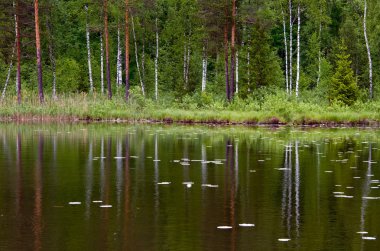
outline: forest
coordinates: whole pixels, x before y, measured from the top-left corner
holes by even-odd
[[[212,0],[0,0],[0,82],[2,106],[0,117],[28,115],[72,116],[91,118],[156,119],[207,121],[295,122],[330,121],[339,122],[373,120],[379,121],[380,41],[379,11],[380,2],[373,0]]]

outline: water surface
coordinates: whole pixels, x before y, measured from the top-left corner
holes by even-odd
[[[165,126],[87,125],[27,125],[5,124],[0,126],[0,250],[307,250],[380,250],[380,211],[379,130],[352,128],[319,129],[281,128],[277,129],[236,127],[229,128]],[[221,226],[230,226],[230,229],[217,229]],[[242,228],[241,223],[254,224]]]

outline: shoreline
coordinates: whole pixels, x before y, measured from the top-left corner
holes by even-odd
[[[200,120],[195,118],[193,119],[175,119],[168,117],[163,119],[153,118],[105,118],[85,116],[65,115],[58,115],[54,116],[48,115],[21,115],[17,114],[12,116],[0,116],[0,123],[85,123],[89,124],[102,123],[131,124],[161,124],[170,125],[174,124],[183,125],[198,125],[221,126],[228,126],[269,127],[289,126],[322,127],[363,127],[380,128],[380,121],[374,120],[364,119],[353,121],[320,121],[311,119],[307,120],[286,122],[281,121],[279,118],[275,117],[261,121],[259,120],[255,121],[251,120],[241,121],[237,121],[221,119]]]

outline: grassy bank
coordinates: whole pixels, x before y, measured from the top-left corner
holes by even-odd
[[[166,100],[162,97],[162,101],[156,102],[150,99],[144,99],[137,95],[132,97],[128,103],[124,101],[122,95],[116,96],[111,100],[101,95],[92,96],[84,94],[74,94],[60,97],[56,100],[46,97],[46,104],[40,105],[36,95],[27,95],[23,97],[23,103],[18,105],[15,97],[11,97],[1,102],[0,116],[1,120],[26,121],[30,120],[55,121],[76,121],[80,120],[93,121],[119,120],[124,121],[146,121],[194,123],[251,124],[279,124],[302,125],[327,124],[368,125],[377,126],[380,121],[380,102],[363,103],[359,102],[350,107],[339,105],[326,104],[315,102],[290,99],[284,93],[269,95],[260,101],[254,100],[244,100],[237,99],[230,104],[226,104],[222,99],[216,100],[204,95],[193,98],[184,98],[180,100]]]

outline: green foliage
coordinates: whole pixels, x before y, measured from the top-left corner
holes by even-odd
[[[285,19],[287,40],[289,43],[289,13],[287,0],[275,1],[238,1],[236,47],[239,57],[239,94],[229,106],[225,101],[225,67],[223,37],[224,25],[227,21],[229,40],[231,36],[230,1],[186,0],[130,1],[129,8],[134,19],[137,48],[135,46],[130,26],[130,80],[132,96],[129,105],[142,108],[149,108],[151,100],[154,96],[154,64],[156,48],[156,30],[159,35],[159,58],[158,62],[159,86],[159,100],[155,104],[165,107],[173,106],[185,109],[209,109],[221,110],[226,109],[244,111],[260,109],[267,105],[267,101],[277,96],[283,102],[293,101],[280,91],[285,89],[285,53],[282,20]],[[361,1],[353,1],[301,0],[302,15],[301,44],[300,102],[324,103],[351,105],[358,99],[363,102],[367,102],[368,74],[368,60],[364,41],[362,21],[363,5]],[[100,93],[100,36],[103,31],[102,1],[73,0],[69,1],[45,0],[40,2],[41,9],[40,18],[44,86],[48,97],[51,93],[52,79],[51,62],[49,56],[49,46],[52,41],[57,67],[57,88],[60,95],[76,92],[89,92],[86,42],[86,13],[84,7],[88,2],[88,23],[90,32],[93,78],[96,93]],[[21,27],[22,39],[22,54],[21,71],[23,91],[35,92],[37,87],[35,59],[33,14],[24,15]],[[120,26],[123,55],[123,68],[125,67],[124,42],[124,1],[108,1],[111,82],[114,92],[124,93],[115,87],[116,69],[117,31]],[[368,0],[368,33],[373,59],[374,93],[380,93],[380,26],[378,25],[380,6],[375,0]],[[0,87],[3,86],[11,56],[14,39],[14,18],[11,11],[0,11],[1,25],[6,32],[0,36]],[[200,93],[202,73],[204,47],[208,58],[207,93]],[[185,48],[190,49],[189,85],[185,87],[183,70]],[[136,48],[146,88],[146,99],[141,95],[135,52]],[[338,56],[342,54],[338,46],[340,38],[344,38],[347,46],[346,53],[352,61],[349,67],[346,60],[340,61]],[[293,24],[293,73],[295,73],[296,40],[297,22]],[[51,23],[51,42],[48,35],[46,23]],[[32,9],[31,1],[25,1],[26,6]],[[293,14],[296,15],[297,5],[294,1]],[[14,83],[15,67],[10,80]],[[230,10],[225,17],[225,7]],[[12,87],[9,95],[15,94]],[[283,108],[285,117],[287,109]],[[319,57],[321,68],[319,73]]]
[[[344,41],[339,47],[339,54],[336,55],[337,60],[336,63],[336,70],[331,80],[329,96],[330,101],[336,103],[336,102],[341,103],[345,105],[351,105],[357,100],[358,94],[358,88],[354,77],[354,73],[351,67],[351,61],[349,60],[350,56],[347,52],[347,48],[344,44]]]
[[[58,89],[59,91],[68,90],[75,91],[79,91],[80,89],[80,84],[83,77],[87,78],[84,71],[83,73],[77,61],[71,58],[63,58],[58,60],[57,61],[57,78],[59,82],[57,83]]]
[[[244,55],[247,56],[248,52],[250,56],[250,64],[246,66],[245,71],[242,77],[245,84],[241,86],[240,90],[240,97],[246,97],[250,93],[262,87],[269,86],[280,86],[284,81],[284,80],[278,57],[273,49],[270,44],[270,38],[261,23],[256,25],[252,26],[251,32],[251,36],[248,42],[249,46]],[[247,59],[243,58],[243,62]]]

